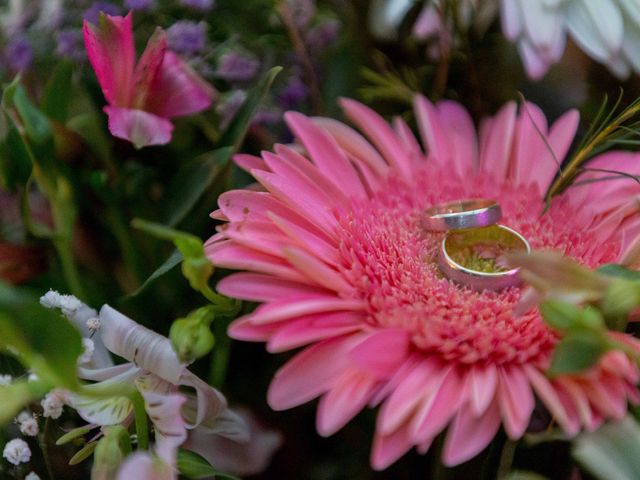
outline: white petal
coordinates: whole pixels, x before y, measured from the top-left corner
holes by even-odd
[[[369,23],[369,28],[373,36],[382,40],[393,40],[397,35],[397,31],[403,19],[413,5],[415,0],[374,0],[370,6]]]
[[[623,35],[623,21],[620,10],[612,1],[575,0],[568,5],[566,22],[568,28],[575,42],[591,56],[598,61],[605,63],[614,55],[618,53],[622,45]]]
[[[519,0],[501,0],[501,19],[502,27],[505,37],[511,40],[516,40],[520,35],[523,29],[523,14]]]
[[[104,305],[100,312],[100,317],[101,324],[100,333],[105,346],[112,352],[133,363],[137,366],[160,377],[173,384],[178,384],[185,367],[179,360],[168,339],[139,324],[107,305]]]

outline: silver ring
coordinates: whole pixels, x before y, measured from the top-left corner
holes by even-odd
[[[435,231],[444,231],[484,227],[496,224],[502,217],[501,207],[496,201],[487,199],[465,199],[437,205],[426,210],[422,221],[422,225],[426,230]]]
[[[479,291],[484,290],[499,290],[520,284],[519,268],[506,270],[500,268],[500,258],[503,254],[515,251],[532,251],[528,242],[519,232],[502,225],[493,225],[487,227],[448,232],[442,241],[438,263],[440,269],[445,276],[456,283]]]

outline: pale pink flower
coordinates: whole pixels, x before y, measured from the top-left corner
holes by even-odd
[[[215,90],[201,78],[179,57],[167,48],[166,33],[159,26],[150,39],[137,65],[132,27],[132,16],[130,12],[126,17],[102,15],[97,27],[84,20],[83,31],[87,53],[108,104],[104,109],[109,118],[109,130],[113,136],[131,141],[138,149],[144,146],[165,144],[170,141],[173,128],[170,118],[188,115],[204,110],[210,106],[215,95]]]
[[[369,108],[351,100],[341,102],[347,116],[365,135],[338,121],[289,113],[284,118],[304,149],[279,145],[261,158],[239,154],[235,160],[258,180],[265,191],[237,190],[222,194],[214,218],[228,221],[205,245],[209,258],[220,267],[248,270],[225,277],[217,287],[223,294],[264,304],[232,324],[229,334],[238,339],[266,342],[272,353],[306,346],[277,373],[268,393],[269,404],[276,410],[288,409],[320,397],[316,426],[321,435],[334,434],[364,407],[380,405],[371,458],[373,468],[384,469],[413,447],[425,453],[436,436],[447,429],[442,461],[449,466],[466,461],[484,449],[502,426],[510,438],[519,439],[528,427],[537,397],[567,434],[594,429],[606,419],[622,419],[629,401],[640,402],[636,384],[640,378],[637,367],[621,352],[608,352],[596,367],[584,373],[551,378],[544,375],[559,335],[547,326],[535,308],[518,318],[512,312],[520,296],[520,288],[478,292],[454,284],[440,275],[435,261],[441,236],[421,229],[421,215],[431,205],[456,199],[482,197],[495,199],[503,206],[503,223],[521,232],[534,247],[558,250],[590,267],[617,260],[640,229],[640,217],[629,199],[640,194],[640,186],[630,178],[579,186],[554,200],[545,214],[543,197],[573,139],[578,123],[577,111],[568,112],[550,126],[538,106],[528,103],[519,110],[514,102],[506,105],[493,117],[483,120],[478,135],[465,108],[446,100],[435,105],[418,96],[414,104],[425,152],[403,120],[397,118],[391,126]],[[612,151],[593,160],[598,166],[640,172],[639,155]],[[618,339],[639,346],[630,336],[612,333]]]

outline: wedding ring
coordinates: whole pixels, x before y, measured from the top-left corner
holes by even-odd
[[[519,285],[519,268],[507,269],[500,266],[501,257],[505,254],[516,251],[523,251],[530,252],[530,245],[524,237],[514,230],[502,225],[492,225],[488,227],[449,231],[442,241],[438,263],[440,269],[446,277],[457,283],[479,291],[484,290],[498,290]]]
[[[500,206],[495,200],[481,199],[465,199],[437,205],[426,210],[425,215],[422,221],[422,225],[426,230],[435,231],[444,231],[484,227],[495,224],[501,219],[502,215]]]

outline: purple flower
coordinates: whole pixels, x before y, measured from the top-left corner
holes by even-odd
[[[229,52],[222,55],[219,60],[216,72],[216,76],[229,81],[247,81],[252,79],[258,71],[260,64],[258,60],[252,57],[235,52]]]
[[[86,56],[83,41],[82,31],[79,29],[66,29],[57,33],[56,38],[57,41],[56,52],[59,56],[69,58],[78,61],[86,59]]]
[[[307,26],[310,21],[315,14],[316,8],[315,0],[288,0],[287,3],[291,10],[294,21],[299,28],[303,28]]]
[[[148,10],[155,7],[155,0],[125,0],[124,3],[125,8],[135,11],[139,11]]]
[[[278,95],[278,99],[281,106],[284,110],[293,109],[299,106],[308,96],[308,88],[298,76],[294,76],[289,81],[285,87]]]
[[[20,36],[11,40],[7,46],[4,53],[5,53],[6,60],[11,70],[18,72],[27,70],[30,66],[33,60],[33,52],[30,42],[24,37]]]
[[[213,0],[181,0],[182,5],[193,9],[198,10],[205,12],[210,10],[214,7],[215,1]]]
[[[189,56],[196,54],[204,49],[206,44],[207,30],[207,26],[205,22],[178,21],[167,30],[167,36],[168,44],[171,50],[177,53]]]
[[[95,1],[84,13],[82,18],[94,24],[97,24],[99,20],[100,12],[110,15],[120,15],[120,8],[115,5],[108,2],[102,1]]]
[[[322,51],[334,43],[338,36],[341,26],[341,22],[336,19],[331,19],[317,25],[307,32],[306,39],[307,46],[310,51]]]

